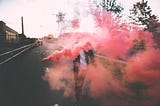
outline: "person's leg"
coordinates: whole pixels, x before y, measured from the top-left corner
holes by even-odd
[[[82,85],[83,83],[82,88],[84,88],[84,85],[86,76],[87,70],[83,70],[82,83]],[[84,93],[83,92],[85,91],[82,91],[82,96]]]
[[[79,91],[80,93],[79,88],[79,80],[78,71],[76,72],[74,72],[74,76],[75,84],[75,93],[76,101],[79,101],[80,97],[79,94],[80,96]]]
[[[86,70],[80,70],[79,73],[78,78],[80,79],[78,81],[79,85],[78,83],[79,87],[79,96],[82,97],[83,89],[83,87],[85,79],[86,74]]]
[[[79,70],[76,72],[74,72],[75,88],[75,96],[77,101],[79,101],[82,96],[82,91],[83,87],[86,74],[86,70]]]

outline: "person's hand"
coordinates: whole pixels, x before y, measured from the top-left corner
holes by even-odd
[[[40,60],[43,62],[48,60],[46,59],[48,58],[44,58]]]

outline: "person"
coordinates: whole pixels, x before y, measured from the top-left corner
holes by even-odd
[[[82,96],[82,90],[84,83],[88,66],[90,63],[95,64],[94,53],[91,45],[88,41],[84,46],[80,48],[79,53],[79,54],[73,61],[73,70],[74,74],[75,86],[75,95],[77,102],[79,101]]]
[[[88,42],[86,42],[85,45],[81,46],[82,47],[77,47],[71,51],[71,50],[66,49],[60,52],[54,53],[51,55],[47,57],[42,59],[42,61],[47,61],[51,60],[54,61],[58,59],[63,56],[68,56],[72,58],[73,62],[73,69],[75,85],[75,97],[77,102],[79,101],[82,96],[82,90],[84,83],[88,66],[90,63],[95,64],[94,53],[92,47],[92,45]]]

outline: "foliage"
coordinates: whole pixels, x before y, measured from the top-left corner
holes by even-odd
[[[65,20],[64,22],[65,14],[66,13],[60,12],[59,12],[56,14],[58,26],[60,30],[60,34],[62,34],[62,33],[65,28],[65,22],[64,24]]]
[[[145,44],[145,40],[143,39],[135,39],[134,41],[133,39],[133,44],[131,48],[129,50],[129,55],[131,56],[139,52],[141,52],[145,50],[146,49]]]
[[[149,31],[152,32],[153,32],[158,23],[158,17],[152,14],[152,11],[149,5],[148,7],[148,1],[143,0],[139,2],[138,2],[134,4],[133,3],[133,7],[134,8],[130,9],[130,15],[129,17],[132,21],[132,23],[140,25],[143,25],[141,26],[145,28],[144,29]]]
[[[152,11],[150,7],[149,5],[148,7],[148,0],[144,1],[146,0],[141,0],[143,1],[137,2],[137,3],[132,6],[134,7],[130,10],[130,14],[129,18],[132,19],[133,22],[132,23],[140,25],[145,29],[143,30],[146,30],[152,33],[153,35],[153,39],[155,42],[155,46],[156,48],[160,48],[160,31],[159,33],[160,28],[160,24],[157,16],[153,14],[152,15]]]
[[[102,0],[100,4],[100,5],[103,9],[114,13],[118,16],[120,16],[120,14],[123,10],[124,9],[121,5],[117,4],[116,0]]]
[[[57,23],[64,22],[64,18],[65,14],[61,12],[58,12],[56,15],[57,19]]]

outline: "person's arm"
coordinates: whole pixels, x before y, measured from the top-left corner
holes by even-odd
[[[75,48],[71,51],[71,56],[69,56],[73,59],[77,58],[78,54],[79,55],[81,48],[79,47]]]
[[[55,61],[60,59],[61,57],[66,56],[71,57],[72,56],[71,51],[72,50],[66,49],[62,51],[55,52],[47,57],[43,58],[42,61]]]
[[[52,57],[47,56],[49,57],[44,58],[41,60],[42,62],[52,60],[50,58]]]
[[[57,60],[61,57],[61,53],[59,52],[55,52],[57,53],[54,53],[42,59],[41,61],[53,61]]]
[[[94,53],[92,49],[90,49],[90,51],[89,49],[87,53],[90,59],[88,60],[92,61],[90,62],[94,64],[95,62],[95,58]]]
[[[78,72],[79,68],[80,58],[79,60],[80,56],[78,55],[73,61],[73,70],[74,72]]]

